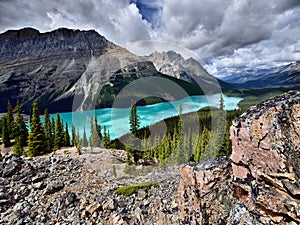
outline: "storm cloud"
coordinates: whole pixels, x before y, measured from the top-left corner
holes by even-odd
[[[214,76],[224,76],[247,69],[266,68],[286,64],[300,59],[300,0],[155,0],[151,1],[143,0],[56,0],[51,1],[45,0],[0,0],[0,32],[10,29],[17,29],[30,26],[43,31],[47,31],[61,27],[66,27],[80,29],[94,29],[116,44],[124,45],[130,42],[145,40],[155,40],[168,41],[192,50],[207,63],[206,67]]]

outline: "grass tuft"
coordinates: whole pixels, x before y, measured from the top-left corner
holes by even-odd
[[[138,192],[141,189],[146,190],[146,191],[150,189],[153,185],[153,187],[158,187],[158,183],[156,182],[141,182],[143,183],[129,185],[125,186],[119,188],[114,191],[117,195],[122,195],[127,197],[133,194]]]

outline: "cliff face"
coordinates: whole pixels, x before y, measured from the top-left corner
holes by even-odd
[[[88,31],[84,31],[65,29],[60,29],[46,33],[41,33],[37,30],[30,28],[25,28],[21,30],[8,31],[0,35],[0,111],[5,111],[7,99],[10,99],[14,104],[17,100],[24,105],[24,109],[28,109],[34,99],[39,99],[42,108],[55,101],[56,98],[68,90],[74,85],[86,70],[92,58],[97,57],[105,53],[106,49],[113,47],[114,45],[96,32],[92,30]]]
[[[187,165],[181,169],[181,178],[179,190],[179,218],[182,224],[300,224],[300,218],[300,102],[300,92],[290,92],[268,100],[250,109],[234,121],[231,130],[231,135],[233,150],[230,161],[223,158],[217,160],[207,161],[200,164],[194,164]]]

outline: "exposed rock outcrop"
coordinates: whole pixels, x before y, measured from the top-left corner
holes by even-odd
[[[179,219],[182,224],[300,224],[300,112],[300,92],[289,92],[283,95],[272,98],[258,105],[251,108],[235,120],[231,129],[231,136],[233,147],[233,151],[229,161],[223,158],[202,163],[187,165],[181,169],[181,178],[179,190]]]
[[[182,224],[222,224],[229,215],[230,209],[234,202],[232,202],[233,192],[232,186],[230,180],[232,173],[229,158],[220,158],[217,160],[211,160],[203,162],[200,164],[191,164],[184,166],[181,170],[181,179],[178,192],[179,194],[179,210],[178,214]]]

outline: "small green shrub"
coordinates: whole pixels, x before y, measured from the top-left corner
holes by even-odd
[[[141,182],[143,183],[128,185],[129,186],[124,186],[119,188],[114,191],[117,195],[122,195],[127,197],[133,194],[138,192],[141,189],[146,190],[146,191],[150,189],[153,185],[153,187],[158,187],[158,183],[156,182]]]

